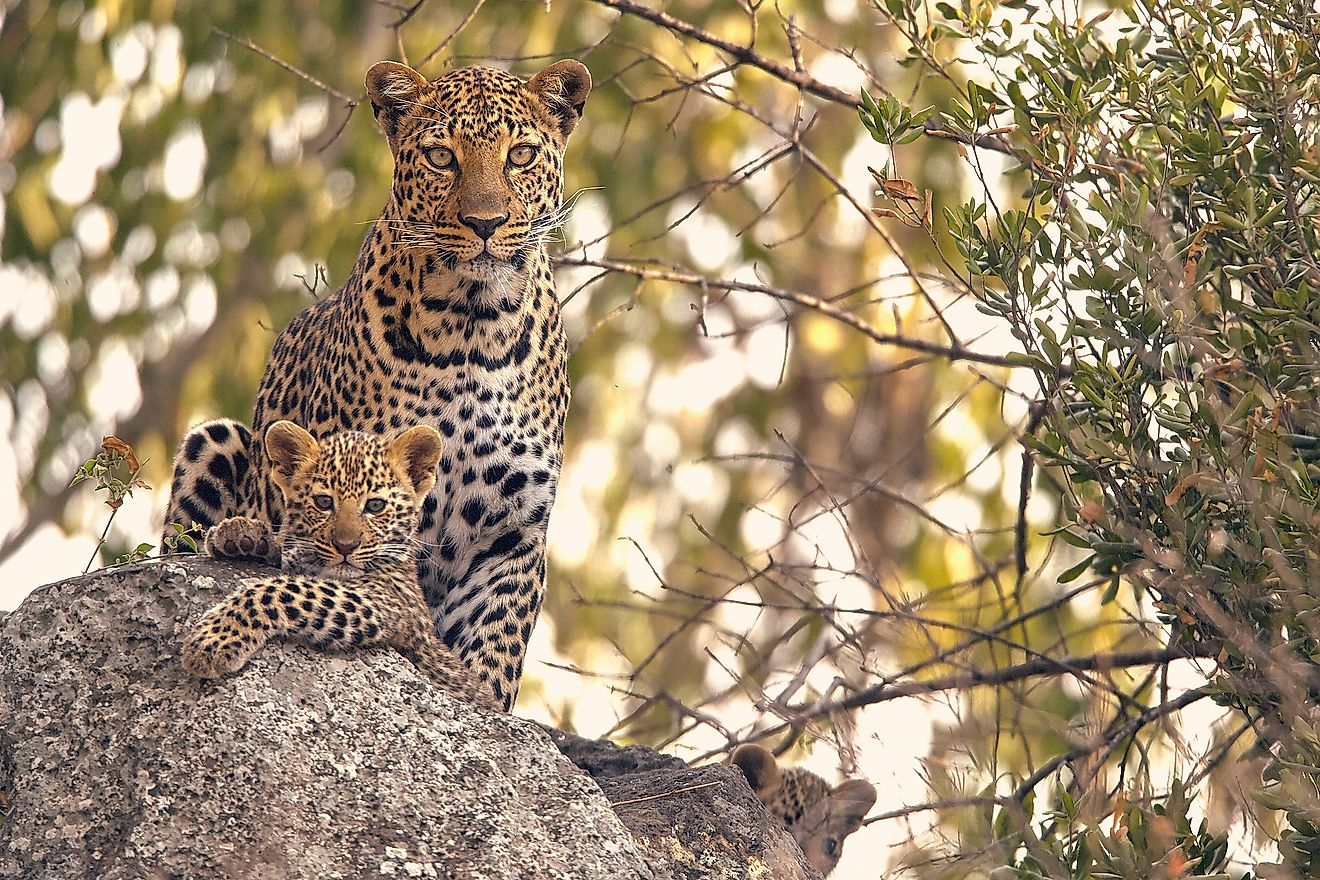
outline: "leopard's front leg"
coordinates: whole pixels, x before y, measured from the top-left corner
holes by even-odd
[[[232,516],[222,521],[207,531],[205,537],[205,550],[214,559],[254,559],[279,567],[281,560],[280,546],[277,539],[265,522],[242,516]]]
[[[239,670],[266,643],[281,636],[333,651],[384,644],[394,648],[439,686],[471,702],[492,709],[500,708],[490,688],[441,643],[434,633],[414,583],[364,583],[328,581],[306,577],[280,576],[247,584],[205,614],[187,636],[183,650],[183,665],[201,678],[216,678]]]
[[[183,438],[175,458],[170,498],[162,532],[161,552],[190,552],[190,547],[180,538],[187,536],[200,548],[207,530],[226,518],[249,513],[252,480],[252,431],[245,425],[232,419],[216,419],[193,427]]]
[[[279,576],[248,583],[204,614],[185,639],[182,658],[185,668],[202,678],[219,677],[239,670],[254,653],[272,639],[288,636],[317,647],[348,648],[382,642],[376,610],[349,584],[292,576]]]
[[[527,646],[541,607],[545,577],[545,552],[543,542],[525,533],[521,542],[506,553],[493,556],[471,573],[462,588],[449,596],[439,628],[444,641],[489,688],[505,712],[511,710],[519,691]]]

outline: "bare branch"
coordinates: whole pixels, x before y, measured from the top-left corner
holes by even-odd
[[[249,39],[238,37],[218,27],[212,27],[212,32],[225,39],[244,47],[279,66],[322,91],[343,102],[346,107],[350,109],[354,108],[362,101],[361,97],[355,98],[329,85],[303,70],[283,60],[266,50],[258,46]]]
[[[803,71],[758,54],[749,47],[735,44],[663,11],[650,8],[635,0],[592,0],[597,3],[627,14],[649,21],[673,33],[681,34],[725,52],[742,64],[756,68],[805,92],[834,103],[857,109],[862,106],[860,98],[816,79]],[[997,137],[986,135],[970,135],[948,129],[941,125],[937,116],[933,116],[925,122],[925,130],[931,135],[1017,157],[1019,152]]]
[[[679,270],[606,259],[561,256],[556,259],[559,265],[605,269],[645,280],[662,281],[718,290],[756,293],[795,303],[823,314],[860,332],[874,341],[943,357],[951,361],[966,361],[1002,367],[1017,366],[1006,357],[975,352],[960,345],[942,345],[915,338],[881,332],[855,314],[844,310],[817,296],[770,286],[709,277]]]

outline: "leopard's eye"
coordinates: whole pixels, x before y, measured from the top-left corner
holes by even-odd
[[[386,508],[386,501],[381,498],[370,498],[365,503],[363,508],[366,513],[373,514],[381,513]]]
[[[509,151],[508,158],[509,164],[515,167],[524,167],[531,163],[536,155],[536,146],[528,144],[525,144],[516,146]]]
[[[455,155],[453,151],[448,148],[439,146],[427,149],[424,154],[428,162],[438,169],[446,170],[451,168],[455,161]]]
[[[334,507],[334,500],[332,496],[328,494],[318,494],[313,496],[313,503],[317,509],[324,511],[331,511]]]

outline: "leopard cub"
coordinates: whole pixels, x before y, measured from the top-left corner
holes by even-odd
[[[845,839],[860,827],[867,813],[876,801],[877,793],[873,785],[863,779],[850,779],[833,788],[822,778],[802,768],[781,768],[772,753],[757,744],[744,744],[734,751],[731,760],[743,773],[753,791],[769,813],[794,837],[809,863],[823,875],[828,875],[838,863]]]
[[[244,517],[227,518],[208,531],[205,542],[208,553],[216,558],[252,558],[279,563],[284,574],[250,581],[204,614],[185,639],[182,656],[184,667],[201,678],[215,678],[238,670],[267,642],[280,636],[330,650],[385,644],[396,649],[441,686],[471,701],[498,709],[491,690],[437,639],[418,584],[415,532],[422,503],[433,486],[442,442],[434,428],[418,425],[388,440],[357,432],[339,433],[320,441],[291,421],[278,421],[265,432],[265,448],[286,510],[277,536],[261,521]]]

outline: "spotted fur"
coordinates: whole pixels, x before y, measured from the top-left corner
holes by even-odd
[[[318,436],[349,429],[381,435],[418,422],[434,426],[445,438],[435,487],[422,508],[418,574],[437,634],[488,684],[506,710],[516,699],[527,643],[542,603],[545,573],[545,537],[562,461],[563,429],[568,402],[567,347],[544,240],[562,221],[562,157],[568,136],[579,120],[592,80],[577,61],[559,61],[526,82],[506,72],[482,67],[457,68],[431,83],[404,65],[381,61],[367,72],[366,89],[396,161],[392,193],[344,286],[297,315],[277,339],[258,393],[250,438],[239,423],[218,420],[193,428],[180,447],[167,520],[201,532],[228,516],[248,516],[279,528],[283,511],[261,443],[266,427],[278,419],[291,419]]]
[[[355,432],[335,434],[321,442],[291,422],[281,421],[268,428],[264,438],[274,480],[282,491],[284,516],[278,536],[270,534],[264,522],[244,517],[227,518],[207,533],[207,551],[216,557],[277,557],[285,574],[249,582],[204,614],[185,639],[182,657],[185,667],[200,677],[218,677],[236,671],[268,641],[282,636],[322,648],[340,650],[376,645],[392,646],[440,685],[472,701],[494,708],[493,694],[436,637],[418,585],[414,535],[422,502],[435,480],[435,467],[441,451],[440,436],[429,426],[416,426],[390,441]]]
[[[851,779],[833,788],[820,777],[802,768],[781,768],[769,751],[754,743],[737,747],[732,756],[732,763],[742,771],[753,791],[769,813],[794,837],[809,863],[824,875],[828,875],[838,864],[845,839],[859,827],[878,796],[874,786],[865,780]]]

